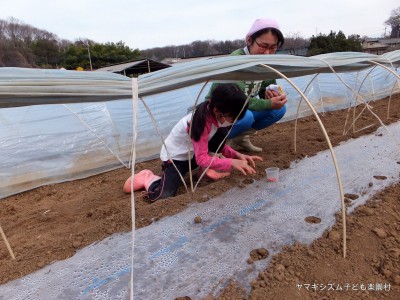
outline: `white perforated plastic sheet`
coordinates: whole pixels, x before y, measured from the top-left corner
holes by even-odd
[[[194,204],[183,212],[163,219],[136,231],[134,267],[134,299],[173,299],[180,296],[189,296],[193,299],[201,299],[212,291],[218,292],[231,277],[246,287],[269,262],[272,255],[280,251],[283,246],[295,242],[310,243],[335,222],[334,213],[340,210],[340,199],[336,176],[330,152],[324,151],[313,157],[303,159],[286,170],[281,171],[279,183],[268,183],[263,179],[244,188],[235,188],[207,202]],[[129,299],[130,261],[130,233],[115,235],[80,251],[72,258],[52,264],[31,275],[0,286],[0,299]],[[349,141],[335,148],[341,171],[345,192],[360,194],[349,211],[362,204],[375,193],[387,186],[399,181],[400,161],[399,153],[400,123],[389,126],[393,136],[382,129],[374,134]],[[267,259],[255,262],[253,266],[246,263],[251,249],[266,247],[270,253]],[[320,224],[309,224],[304,220],[308,215],[322,219]],[[192,221],[197,214],[204,220],[200,225]],[[387,180],[375,180],[374,175],[386,176]]]

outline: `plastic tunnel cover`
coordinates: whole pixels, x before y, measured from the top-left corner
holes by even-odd
[[[101,103],[92,103],[45,105],[0,109],[0,136],[1,154],[0,169],[2,173],[0,177],[0,199],[38,186],[83,178],[118,168],[129,162],[132,146],[132,100],[128,99]],[[173,127],[187,112],[188,107],[192,106],[203,84],[150,96],[144,98],[165,138]],[[340,82],[335,74],[320,74],[312,81],[305,94],[319,112],[325,112],[350,107],[356,103],[355,96]],[[369,69],[356,73],[345,73],[339,74],[347,84],[360,93],[367,102],[385,97],[391,94],[400,92],[400,84],[396,84],[397,79],[382,68],[375,68],[369,75]],[[136,158],[138,162],[157,157],[161,148],[161,140],[147,112],[140,100],[138,111],[137,154]],[[301,99],[300,95],[284,80],[277,80],[288,95],[287,111],[282,121],[294,119]],[[315,75],[293,78],[294,82],[303,92]],[[303,100],[300,109],[300,117],[312,113]],[[201,99],[208,90],[206,87]],[[363,80],[368,74],[368,80]]]

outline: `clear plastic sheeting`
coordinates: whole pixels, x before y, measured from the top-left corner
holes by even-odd
[[[132,97],[131,82],[131,78],[108,72],[82,72],[63,70],[12,68],[4,67],[0,69],[0,108],[59,103],[71,103],[94,102],[115,100]]]
[[[393,67],[400,61],[400,50],[396,50],[379,56],[367,53],[349,52],[339,52],[320,55],[309,57],[304,57],[288,55],[244,55],[230,56],[200,60],[174,66],[152,74],[146,74],[141,76],[139,82],[139,95],[147,95],[183,87],[188,85],[206,81],[206,80],[217,81],[226,80],[230,81],[241,80],[265,80],[265,78],[276,79],[280,78],[278,71],[290,78],[320,73],[332,73],[332,68],[337,72],[353,72],[362,70],[374,65],[374,62]],[[272,68],[264,67],[268,66]]]
[[[248,55],[228,56],[205,59],[179,64],[159,71],[139,76],[138,80],[139,96],[151,95],[182,88],[209,80],[214,81],[226,80],[230,81],[243,80],[259,80],[279,78],[278,71],[290,78],[319,73],[332,73],[331,67],[337,72],[353,72],[366,69],[378,63],[391,67],[400,61],[400,50],[381,55],[353,52],[340,52],[308,57],[303,57],[288,55]],[[98,72],[79,72],[63,70],[42,70],[11,68],[0,68],[0,108],[32,105],[103,101],[128,98],[132,96],[131,87],[129,78],[115,74]]]
[[[43,105],[0,109],[0,154],[2,158],[0,162],[0,198],[43,185],[78,179],[97,174],[124,166],[129,167],[132,145],[132,99],[99,103],[88,103],[57,105]],[[197,88],[181,91],[173,91],[161,94],[156,98],[152,96],[146,98],[146,103],[151,110],[164,137],[168,136],[169,131],[174,125],[175,120],[179,120],[187,111],[189,105],[194,103],[197,92]],[[161,141],[153,124],[143,104],[139,102],[138,122],[137,161],[141,161],[156,157],[160,150]]]
[[[43,185],[78,179],[94,175],[120,167],[128,166],[132,147],[132,99],[114,101],[86,103],[30,106],[0,109],[0,154],[2,158],[0,162],[0,198],[2,198]],[[368,69],[355,73],[348,73],[311,75],[293,78],[294,84],[302,90],[319,112],[324,112],[349,107],[361,101],[356,102],[356,95],[339,81],[338,75],[356,92],[360,89],[360,94],[365,101],[372,101],[400,91],[400,84],[395,76],[384,69],[378,68]],[[197,85],[141,98],[148,106],[164,139],[173,127],[194,104],[199,93],[204,84]],[[136,161],[144,161],[158,156],[162,143],[155,127],[143,103],[139,100],[138,123],[138,132],[136,144]],[[279,78],[278,82],[283,88],[284,92],[288,94],[287,112],[282,121],[294,119],[301,99],[299,93],[285,80]],[[300,117],[310,115],[311,111],[303,99],[300,109]],[[201,102],[210,87],[207,85],[199,98]]]
[[[321,74],[310,75],[291,79],[294,84],[306,95],[318,112],[324,112],[347,108],[367,102],[377,100],[400,92],[400,80],[386,70],[381,68],[376,67],[353,73]],[[277,81],[282,87],[284,91],[288,96],[287,111],[282,121],[290,120],[296,118],[297,107],[301,101],[299,117],[306,116],[312,114],[311,110],[299,93],[285,79],[278,79]],[[347,88],[341,81],[342,79],[348,86]],[[400,69],[396,69],[397,74],[400,74]]]
[[[189,296],[193,299],[202,299],[210,293],[216,293],[227,284],[231,278],[250,289],[249,284],[269,263],[271,256],[281,251],[282,247],[297,241],[309,244],[334,224],[334,213],[340,210],[340,198],[335,171],[328,151],[323,151],[310,158],[306,158],[281,171],[280,182],[267,183],[265,179],[253,183],[244,188],[235,188],[205,203],[197,203],[175,216],[167,217],[144,228],[136,230],[134,269],[134,299],[172,299],[182,296]],[[80,251],[73,257],[53,264],[25,277],[0,286],[0,298],[9,299],[127,299],[129,295],[131,233],[115,235]],[[349,211],[362,204],[375,193],[399,180],[399,155],[400,122],[389,126],[393,136],[381,128],[377,133],[346,142],[335,148],[341,171],[345,192],[359,194],[359,198],[353,201]],[[262,247],[270,252],[268,258],[249,265],[247,261],[250,251]],[[311,216],[321,218],[320,224],[306,223],[305,218]],[[196,225],[193,218],[198,215],[202,217],[202,223]],[[385,180],[375,180],[374,175],[384,176]]]

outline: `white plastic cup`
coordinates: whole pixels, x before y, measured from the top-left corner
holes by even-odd
[[[266,168],[265,170],[268,182],[278,182],[279,180],[279,168],[277,167],[269,167],[271,168]]]

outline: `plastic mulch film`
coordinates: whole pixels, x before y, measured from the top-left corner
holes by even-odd
[[[279,182],[269,183],[264,179],[254,182],[243,188],[235,188],[209,201],[194,204],[179,214],[162,219],[136,231],[134,270],[134,299],[171,299],[188,296],[192,299],[202,299],[210,293],[216,294],[232,279],[237,280],[239,284],[250,289],[249,283],[269,264],[271,256],[281,251],[282,247],[297,241],[308,244],[318,237],[335,222],[335,214],[340,208],[335,171],[328,151],[323,151],[312,157],[293,163],[289,169],[281,171]],[[115,235],[79,251],[72,257],[45,267],[37,272],[3,285],[0,289],[0,298],[9,299],[127,299],[129,294],[131,233]],[[380,190],[398,181],[400,154],[399,156],[400,122],[389,126],[393,136],[381,128],[374,134],[347,141],[335,148],[346,193],[360,195],[347,210],[350,212]],[[269,251],[269,256],[250,265],[247,261],[251,250],[263,247]],[[306,217],[318,218],[320,222],[306,223]],[[202,221],[199,225],[193,221],[195,216],[201,216]]]

